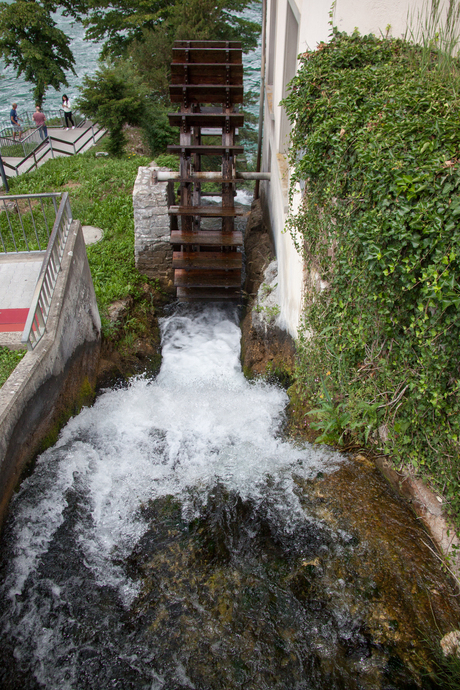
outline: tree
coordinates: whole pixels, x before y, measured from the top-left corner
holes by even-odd
[[[58,91],[61,86],[68,86],[65,72],[69,70],[75,74],[74,66],[75,61],[69,46],[70,40],[57,26],[51,16],[52,5],[46,7],[33,0],[15,0],[11,5],[0,1],[0,54],[4,59],[7,66],[12,65],[16,70],[17,77],[23,74],[26,80],[34,85],[33,95],[37,104],[42,105],[47,88],[51,86]]]
[[[133,86],[138,95],[137,104],[143,111],[138,121],[144,130],[146,140],[154,155],[176,140],[178,131],[169,127],[167,113],[172,109],[169,97],[170,67],[172,59],[172,48],[175,40],[237,40],[242,42],[243,49],[247,51],[256,47],[261,25],[242,18],[237,15],[250,4],[251,0],[140,0],[104,0],[96,4],[96,0],[88,0],[91,4],[88,17],[82,21],[87,28],[86,37],[96,40],[106,39],[102,54],[111,60],[111,67],[99,72],[95,79],[85,80],[84,100],[78,103],[82,111],[104,124],[105,115],[99,107],[97,93],[105,103],[106,95],[112,90],[110,85],[104,86],[101,81],[108,77],[113,78],[115,71],[120,76],[124,70],[130,76],[122,78]],[[119,153],[123,144],[122,113],[126,112],[132,119],[124,121],[135,125],[130,110],[124,110],[124,92],[120,90],[117,97],[111,101],[113,111],[117,113],[118,120],[115,128],[107,122],[116,149]]]
[[[102,55],[116,57],[126,56],[130,47],[136,42],[143,43],[152,32],[160,32],[167,37],[171,45],[175,39],[228,40],[238,40],[242,42],[243,50],[248,51],[256,47],[261,25],[242,18],[237,15],[251,4],[253,0],[89,0],[88,16],[83,22],[87,29],[86,37],[96,41],[106,39]]]
[[[126,140],[123,130],[125,124],[140,125],[144,110],[146,93],[136,76],[131,70],[126,71],[119,67],[109,65],[98,70],[93,78],[86,76],[83,81],[84,87],[78,100],[77,105],[81,112],[87,116],[94,118],[110,131],[109,152],[116,156],[121,156]]]

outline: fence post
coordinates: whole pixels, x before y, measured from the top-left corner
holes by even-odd
[[[50,135],[49,137],[49,143],[51,152],[51,156],[53,160],[54,158],[54,153],[52,143],[52,139]]]
[[[7,193],[9,192],[9,188],[7,179],[1,155],[0,156],[0,172],[3,183],[4,188]]]

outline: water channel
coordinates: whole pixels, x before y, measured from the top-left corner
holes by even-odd
[[[156,378],[136,377],[124,386],[106,390],[63,429],[56,446],[44,452],[14,498],[1,546],[0,625],[0,686],[6,690],[78,690],[110,688],[162,690],[386,689],[437,688],[422,674],[431,664],[426,642],[458,626],[460,612],[456,596],[427,545],[427,538],[418,522],[365,458],[352,460],[323,446],[295,445],[284,437],[286,392],[272,384],[244,379],[240,364],[240,333],[237,310],[231,307],[182,305],[162,320],[162,366]]]

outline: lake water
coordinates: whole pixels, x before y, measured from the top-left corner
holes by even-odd
[[[85,29],[71,18],[62,16],[62,13],[56,13],[58,27],[72,38],[71,48],[74,54],[76,62],[75,68],[76,76],[71,73],[68,74],[69,87],[63,87],[59,93],[50,88],[46,95],[45,108],[51,110],[59,108],[61,103],[62,94],[66,92],[72,102],[78,95],[85,75],[93,76],[98,67],[98,57],[102,43],[95,43],[84,40]],[[8,121],[12,102],[18,102],[18,112],[33,111],[35,106],[32,94],[32,86],[21,77],[17,78],[15,69],[11,67],[6,68],[4,62],[0,59],[0,122]],[[245,69],[245,88],[258,91],[260,78],[260,61],[261,51],[259,42],[258,48],[242,58]],[[245,11],[244,16],[251,20],[261,22],[261,3],[256,3]],[[258,104],[254,109],[254,113],[258,114]]]

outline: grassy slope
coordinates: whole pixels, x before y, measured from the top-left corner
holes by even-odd
[[[0,346],[0,387],[3,385],[11,373],[22,358],[26,352],[25,350],[17,351],[12,351],[5,347]]]
[[[79,219],[83,225],[92,225],[100,228],[105,232],[102,241],[87,248],[88,256],[100,312],[103,319],[106,315],[108,305],[115,300],[123,298],[133,293],[142,281],[134,266],[134,228],[132,198],[132,190],[139,166],[149,164],[150,158],[129,155],[120,159],[97,157],[92,151],[75,157],[56,159],[47,163],[34,172],[11,181],[11,192],[24,194],[54,191],[69,192],[73,217]]]
[[[83,225],[91,225],[102,228],[105,233],[101,242],[87,248],[89,262],[105,335],[109,335],[110,328],[107,316],[107,308],[113,301],[130,296],[136,297],[140,292],[141,285],[148,281],[137,272],[134,263],[134,228],[132,198],[132,190],[139,166],[149,164],[150,158],[129,154],[120,159],[96,157],[94,150],[74,157],[56,159],[48,162],[36,171],[10,180],[10,193],[23,194],[56,191],[69,193],[73,217],[79,219]],[[11,353],[5,348],[0,348],[0,385],[4,382],[24,353]]]

